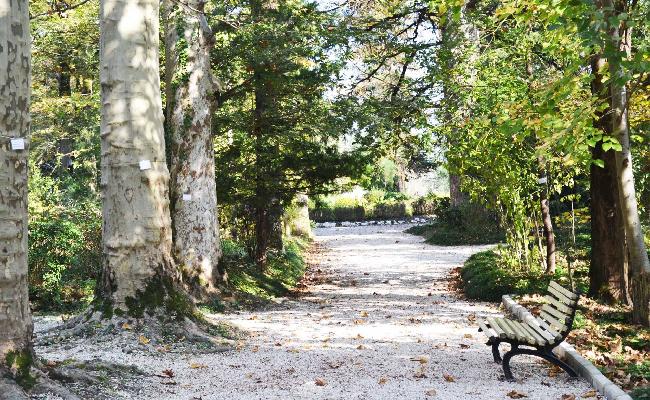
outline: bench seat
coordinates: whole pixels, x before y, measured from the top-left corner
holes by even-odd
[[[478,320],[479,330],[485,333],[488,338],[487,345],[492,346],[492,351],[495,362],[503,364],[503,368],[506,379],[510,380],[514,379],[509,363],[512,357],[519,354],[526,354],[541,357],[557,365],[563,369],[571,376],[577,376],[574,370],[556,357],[552,350],[565,340],[571,329],[579,301],[579,295],[563,287],[552,280],[545,298],[547,303],[542,306],[539,316],[533,321],[520,321],[515,319],[499,317],[488,317],[484,319]],[[502,359],[499,350],[500,343],[509,343],[511,347]],[[524,346],[529,348],[520,348]]]

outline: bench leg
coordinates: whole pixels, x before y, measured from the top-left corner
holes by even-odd
[[[547,352],[538,350],[526,349],[519,349],[518,347],[512,346],[514,347],[503,356],[503,368],[504,374],[507,380],[512,381],[514,380],[514,378],[509,364],[512,357],[519,354],[533,355],[544,359],[558,366],[568,373],[572,377],[576,377],[577,375],[575,371],[567,364],[558,358],[550,351]]]
[[[496,341],[491,344],[492,348],[492,352],[495,364],[496,363],[501,363],[502,361],[502,359],[499,350],[499,344],[501,344],[497,341]]]

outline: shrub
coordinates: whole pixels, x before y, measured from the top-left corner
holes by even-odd
[[[503,256],[492,250],[473,254],[464,264],[461,270],[462,287],[466,296],[470,299],[499,302],[504,294],[520,294],[543,293],[546,289],[553,276],[545,275],[539,270],[517,270],[502,266],[506,264],[502,258]]]
[[[378,219],[384,219],[403,218],[412,216],[413,212],[409,204],[404,201],[382,201],[374,206],[371,212],[372,217]]]
[[[413,215],[438,215],[446,209],[450,207],[450,201],[449,197],[445,196],[438,196],[434,194],[428,194],[417,199],[412,203],[413,211]]]

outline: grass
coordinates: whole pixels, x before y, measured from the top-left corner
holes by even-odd
[[[284,252],[270,254],[266,269],[262,272],[258,266],[251,260],[244,248],[231,241],[224,240],[224,254],[223,258],[224,266],[229,276],[229,290],[236,301],[233,302],[235,306],[253,306],[257,304],[264,303],[276,298],[286,296],[298,283],[304,275],[306,268],[305,255],[309,242],[303,239],[293,237],[286,240]],[[222,311],[225,306],[217,301],[218,304],[212,304],[210,308],[214,311]]]

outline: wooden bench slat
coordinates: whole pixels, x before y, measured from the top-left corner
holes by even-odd
[[[552,287],[564,294],[567,297],[572,300],[577,300],[579,296],[575,293],[567,289],[556,282],[555,281],[551,281],[549,287]]]
[[[560,291],[557,289],[551,286],[549,286],[548,290],[550,294],[551,294],[562,303],[570,307],[574,305],[575,301],[574,300],[569,298]]]
[[[503,318],[495,318],[495,321],[504,332],[509,339],[516,339],[516,334],[508,324],[506,324]]]
[[[486,323],[482,320],[478,320],[478,322],[479,326],[484,333],[489,337],[497,337],[499,336],[494,330],[486,325]]]
[[[543,304],[541,311],[543,311],[547,313],[556,317],[559,321],[563,321],[567,322],[569,320],[570,316],[561,311],[558,310],[547,304]]]
[[[526,323],[521,323],[522,328],[524,329],[537,340],[539,345],[545,345],[549,343],[549,342],[553,340],[552,336],[546,332],[546,336],[536,331],[530,324]]]
[[[539,346],[545,345],[547,341],[542,337],[538,334],[533,331],[529,330],[525,324],[518,321],[513,321],[515,326],[521,333],[522,337],[527,338],[529,342],[533,345],[541,345]]]
[[[536,320],[540,326],[536,326],[532,324],[530,325],[532,326],[539,330],[543,330],[547,332],[549,334],[553,336],[554,340],[558,340],[562,338],[562,335],[561,335],[557,332],[550,326],[549,326],[547,322],[538,317],[537,316]]]
[[[507,325],[508,325],[510,329],[511,329],[515,336],[516,337],[512,338],[525,343],[535,344],[535,341],[528,337],[524,332],[519,329],[515,321],[505,318],[500,321]]]
[[[488,317],[487,320],[490,325],[498,335],[501,338],[506,338],[507,336],[501,327],[495,322],[495,318],[491,317]]]
[[[540,317],[546,321],[553,327],[555,327],[557,331],[561,333],[565,332],[567,328],[567,324],[559,321],[549,314],[543,311],[540,313]]]
[[[565,312],[563,313],[571,314],[573,310],[566,305],[565,305],[560,302],[553,297],[549,295],[545,295],[545,297],[544,297],[548,302],[551,305],[560,311]]]

